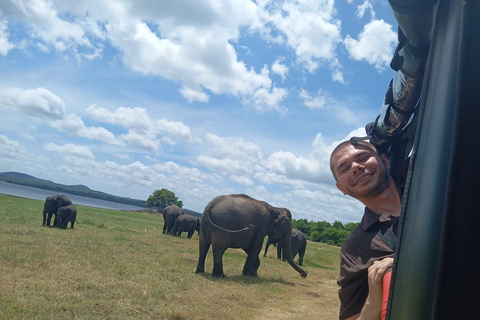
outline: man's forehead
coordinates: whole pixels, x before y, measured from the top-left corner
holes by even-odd
[[[344,146],[336,152],[339,153],[352,153],[354,154],[367,152],[372,154],[376,154],[376,150],[374,148],[367,145],[365,145],[357,143],[356,145],[348,144]]]
[[[335,153],[332,158],[332,162],[337,164],[341,162],[343,163],[347,159],[351,157],[354,157],[363,154],[371,154],[375,155],[376,151],[370,147],[369,146],[357,144],[358,145],[353,145],[349,144],[351,145],[346,145],[344,146]]]

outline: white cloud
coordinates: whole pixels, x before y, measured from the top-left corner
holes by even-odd
[[[251,142],[246,141],[242,138],[236,137],[221,137],[210,133],[206,135],[208,145],[204,149],[208,150],[208,154],[220,159],[225,158],[229,158],[236,159],[247,162],[258,163],[263,159],[260,147]]]
[[[259,165],[263,160],[263,158],[259,147],[253,143],[246,141],[241,138],[237,138],[229,137],[225,138],[212,134],[207,134],[204,150],[205,150],[206,154],[197,156],[196,162],[210,169],[223,174],[228,174],[241,176],[250,175],[254,172],[255,167]]]
[[[49,151],[62,154],[78,156],[85,158],[91,159],[95,159],[93,154],[89,148],[84,146],[79,146],[72,144],[68,143],[63,145],[58,145],[54,143],[51,142],[44,145],[44,149],[48,151]]]
[[[285,81],[286,77],[286,75],[288,72],[288,67],[285,65],[281,63],[284,59],[285,58],[281,58],[279,59],[278,59],[273,63],[271,68],[274,73],[279,75],[281,77],[282,81]]]
[[[356,13],[358,18],[363,18],[364,14],[369,10],[370,10],[371,16],[371,20],[374,20],[375,18],[375,12],[371,3],[367,0],[362,4],[358,6],[357,7],[357,11]]]
[[[236,182],[242,185],[247,187],[251,187],[255,185],[253,181],[249,178],[244,176],[233,175],[229,177],[231,180]]]
[[[126,134],[122,134],[119,140],[128,142],[131,145],[156,153],[160,150],[161,144],[160,140],[156,139],[155,136],[150,136],[138,133],[134,131],[130,131]]]
[[[273,41],[277,40],[295,50],[297,61],[302,65],[310,72],[314,72],[319,66],[320,62],[326,62],[333,61],[336,56],[335,51],[338,44],[341,43],[340,29],[341,25],[340,20],[335,18],[334,1],[330,0],[314,1],[300,1],[286,0],[273,4],[268,1],[263,1],[259,3],[261,19],[267,23],[257,27],[264,36]],[[272,31],[280,31],[280,35],[274,36]]]
[[[122,141],[125,141],[137,147],[157,153],[161,146],[161,140],[171,145],[175,145],[177,140],[180,139],[192,142],[200,142],[200,139],[192,137],[189,127],[182,122],[174,121],[170,121],[163,119],[152,119],[145,108],[136,107],[134,108],[119,107],[113,112],[104,108],[99,107],[95,105],[91,105],[86,109],[87,113],[98,121],[121,126],[129,131],[118,138]],[[162,134],[161,138],[157,137]]]
[[[45,88],[40,87],[36,89],[26,90],[20,88],[2,87],[0,90],[0,108],[11,109],[20,111],[30,116],[45,119],[62,119],[65,115],[65,104],[63,100]]]
[[[6,56],[10,50],[14,48],[15,46],[11,43],[9,42],[8,37],[9,35],[7,31],[7,23],[4,21],[0,21],[0,55]]]
[[[287,90],[283,88],[279,88],[273,87],[270,93],[267,89],[263,88],[256,90],[252,96],[247,99],[244,99],[243,103],[247,105],[251,105],[256,111],[263,112],[271,111],[275,110],[284,116],[287,112],[287,109],[281,105],[282,101],[285,99],[288,94]]]
[[[95,51],[101,49],[101,47],[96,47],[88,37],[104,39],[100,27],[93,22],[88,16],[84,16],[87,10],[82,12],[82,15],[73,21],[69,21],[60,17],[63,12],[58,12],[58,4],[55,4],[50,1],[38,0],[26,0],[22,1],[9,1],[6,3],[2,3],[2,11],[4,18],[12,19],[30,24],[31,28],[30,36],[35,40],[37,45],[44,48],[44,50],[55,49],[59,53],[70,52],[81,59],[84,54],[77,49],[82,47],[82,51]]]
[[[392,30],[392,26],[383,20],[374,20],[364,26],[364,27],[357,40],[353,39],[350,35],[347,35],[344,42],[349,53],[352,58],[359,61],[364,60],[370,64],[374,65],[377,70],[381,71],[389,64],[392,57],[392,53],[397,42],[397,34]]]
[[[181,94],[190,102],[208,102],[211,94],[226,94],[241,98],[247,104],[262,112],[275,111],[285,114],[287,109],[280,105],[287,94],[287,89],[273,87],[268,73],[264,69],[256,71],[239,60],[234,45],[240,37],[240,30],[246,26],[250,32],[259,31],[263,36],[279,39],[286,45],[296,51],[297,62],[313,73],[321,63],[329,63],[334,81],[344,82],[335,52],[337,46],[340,42],[340,22],[336,18],[333,0],[311,1],[282,1],[278,3],[255,2],[247,0],[189,1],[162,2],[137,1],[127,4],[120,1],[111,1],[53,2],[38,0],[21,2],[8,3],[3,13],[6,19],[16,19],[29,24],[32,29],[30,36],[36,46],[45,51],[55,50],[62,55],[72,53],[80,61],[100,58],[107,40],[120,51],[120,57],[127,68],[149,76],[153,75],[178,83]],[[272,65],[272,70],[284,79],[289,69],[278,61]]]
[[[59,130],[66,132],[72,136],[83,137],[92,140],[97,140],[112,144],[119,145],[123,145],[123,143],[116,138],[113,133],[102,127],[90,127],[86,126],[82,119],[78,115],[72,114],[67,114],[64,119],[60,120],[56,120],[50,123],[50,126]]]
[[[15,159],[25,159],[28,155],[26,148],[16,141],[10,140],[7,136],[3,135],[0,135],[0,157],[2,158]]]

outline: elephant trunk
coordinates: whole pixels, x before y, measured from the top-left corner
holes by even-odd
[[[297,265],[294,261],[291,250],[291,236],[292,235],[288,234],[284,237],[283,241],[283,246],[284,250],[283,254],[289,264],[298,272],[299,272],[302,277],[306,277],[307,276],[307,272]]]

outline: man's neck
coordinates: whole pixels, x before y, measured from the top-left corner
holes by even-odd
[[[389,186],[382,193],[377,196],[370,198],[359,199],[365,206],[374,212],[378,214],[389,214],[396,217],[400,216],[401,210],[401,200],[400,195],[394,181],[390,177]]]

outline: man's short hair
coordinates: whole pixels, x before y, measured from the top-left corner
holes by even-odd
[[[381,157],[383,153],[382,153],[372,144],[366,141],[360,140],[353,142],[350,140],[346,140],[337,145],[335,148],[332,152],[330,158],[330,169],[333,175],[335,180],[338,181],[338,180],[335,174],[332,161],[333,156],[339,151],[347,146],[352,145],[355,147],[357,145],[361,145],[370,149],[376,154]]]

